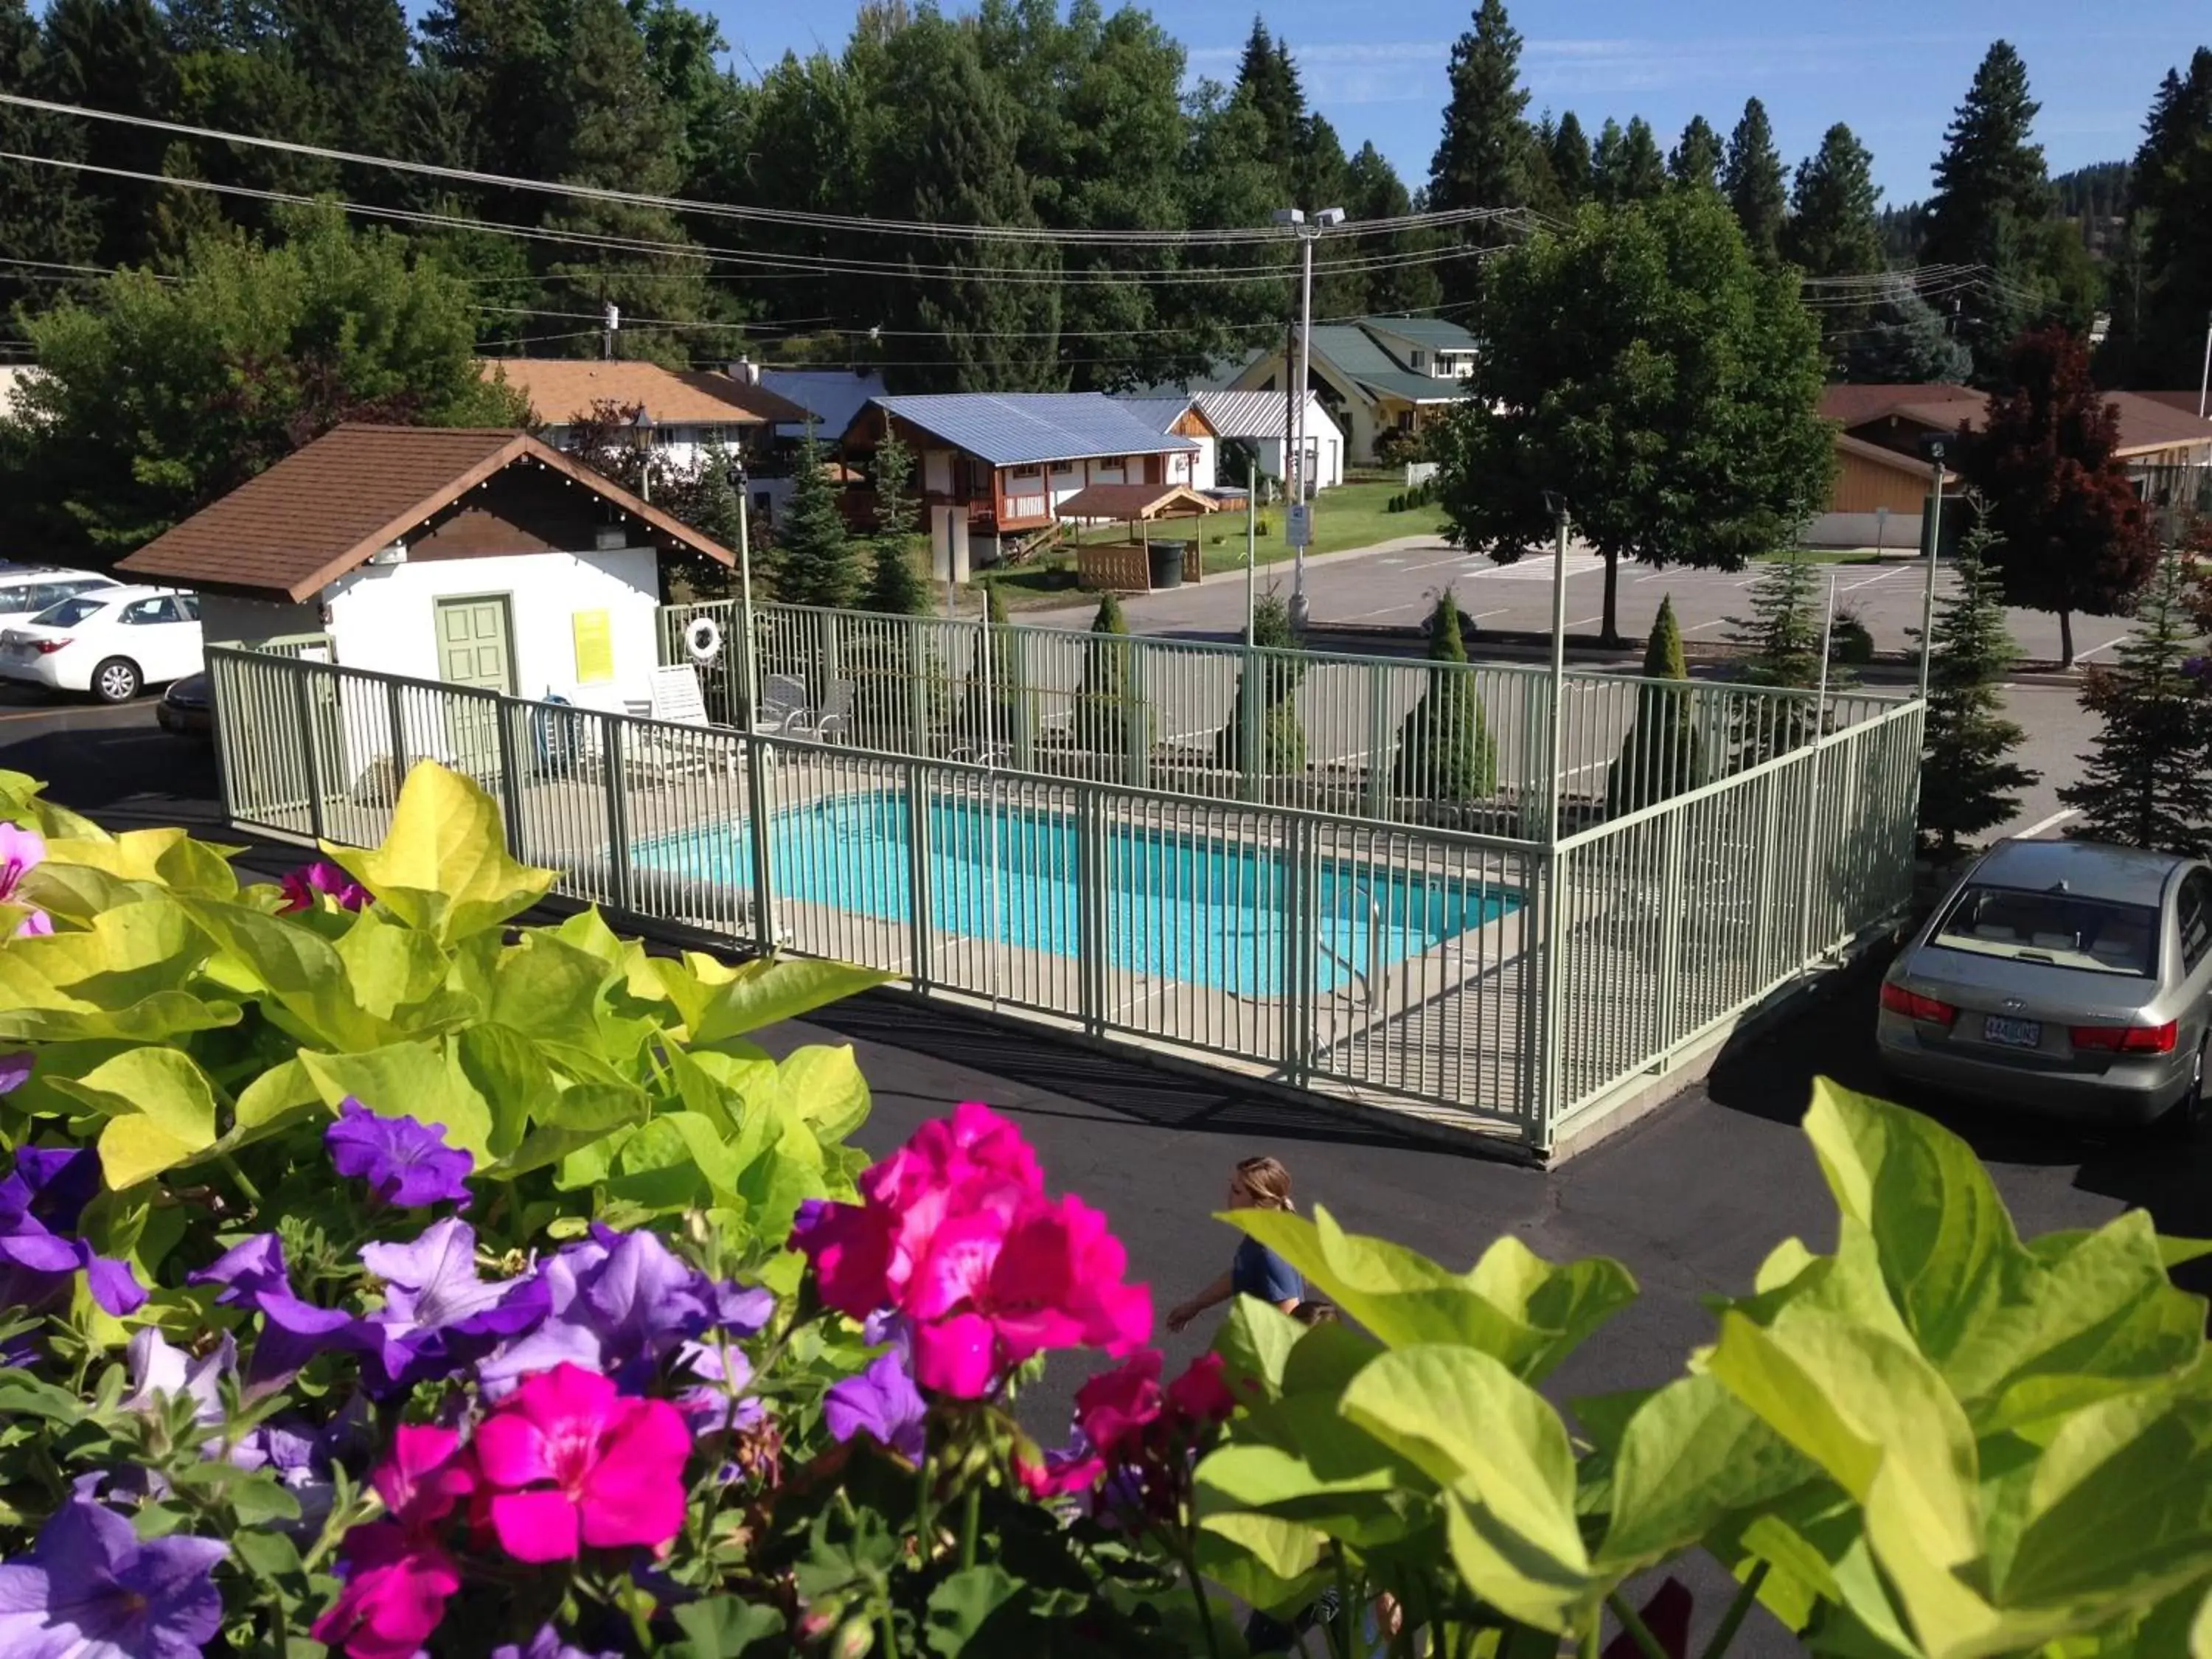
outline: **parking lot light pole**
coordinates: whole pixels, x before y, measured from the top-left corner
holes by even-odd
[[[1926,525],[1928,546],[1918,679],[1918,696],[1924,705],[1929,696],[1930,681],[1933,618],[1941,525],[1945,446],[1942,440],[1931,440],[1925,446],[1932,465],[1929,507]]]
[[[1553,576],[1549,704],[1547,744],[1550,777],[1547,791],[1547,842],[1555,847],[1559,838],[1562,809],[1563,766],[1564,666],[1566,593],[1565,574],[1571,523],[1568,504],[1564,496],[1547,490],[1546,498],[1556,515],[1555,568]]]
[[[1285,475],[1291,502],[1285,512],[1285,534],[1290,534],[1291,517],[1308,515],[1305,437],[1310,380],[1313,245],[1322,234],[1344,222],[1346,216],[1342,207],[1319,210],[1310,220],[1297,208],[1278,209],[1272,216],[1275,223],[1290,228],[1300,241],[1302,259],[1299,341],[1294,390],[1285,435]],[[1310,611],[1305,586],[1306,537],[1300,536],[1293,544],[1293,587],[1288,607],[1293,628],[1304,629]]]

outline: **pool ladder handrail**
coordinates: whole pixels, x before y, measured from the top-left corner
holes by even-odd
[[[1372,1010],[1377,1004],[1380,993],[1374,969],[1380,958],[1382,927],[1380,908],[1370,890],[1364,884],[1356,884],[1353,888],[1354,896],[1365,901],[1368,922],[1368,968],[1364,971],[1332,946],[1317,931],[1315,942],[1319,949],[1365,988],[1365,1006]]]

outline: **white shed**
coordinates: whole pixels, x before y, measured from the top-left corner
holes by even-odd
[[[346,425],[313,442],[120,562],[131,574],[196,588],[202,596],[204,635],[210,642],[258,642],[298,635],[327,635],[333,659],[349,667],[611,708],[642,696],[657,659],[656,609],[662,597],[661,560],[680,554],[732,563],[731,553],[536,438],[513,430],[419,428]]]
[[[1285,476],[1285,426],[1292,413],[1288,396],[1279,392],[1208,392],[1197,394],[1192,402],[1223,443],[1241,442],[1254,450],[1261,473],[1279,480]],[[1318,397],[1309,392],[1303,419],[1308,473],[1320,489],[1342,484],[1346,459],[1344,434]]]

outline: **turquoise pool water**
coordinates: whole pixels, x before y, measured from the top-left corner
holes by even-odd
[[[1284,858],[1272,848],[1109,823],[1103,853],[1108,958],[1115,969],[1261,997],[1280,995],[1285,986]],[[980,937],[1071,958],[1078,956],[1078,829],[1070,815],[943,796],[927,806],[929,912],[940,932]],[[1517,908],[1517,896],[1504,890],[1332,860],[1321,866],[1317,896],[1323,949],[1314,951],[1315,990],[1333,992],[1368,972],[1371,935],[1387,967]],[[902,791],[843,793],[776,814],[770,826],[770,858],[777,893],[891,921],[910,921],[909,811]],[[742,886],[752,880],[749,830],[743,820],[639,842],[631,852],[640,867]],[[1379,927],[1370,927],[1369,897],[1379,911]]]

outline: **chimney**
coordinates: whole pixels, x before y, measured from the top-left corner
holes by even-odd
[[[759,368],[745,356],[742,356],[728,366],[726,372],[731,379],[744,386],[758,386],[760,380]]]

